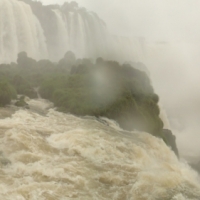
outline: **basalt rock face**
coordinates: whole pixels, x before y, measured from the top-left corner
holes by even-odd
[[[179,154],[178,149],[176,143],[176,138],[173,134],[171,130],[165,129],[163,129],[162,132],[163,138],[166,144],[173,150],[177,157],[179,157]]]

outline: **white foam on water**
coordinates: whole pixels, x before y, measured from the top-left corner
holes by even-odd
[[[198,200],[200,197],[200,185],[198,175],[185,163],[179,161],[171,150],[166,146],[162,140],[154,137],[147,133],[139,132],[124,132],[114,126],[114,122],[107,120],[112,127],[95,120],[94,118],[79,118],[72,115],[57,112],[53,109],[50,109],[45,117],[29,110],[19,110],[9,118],[0,119],[0,149],[3,153],[4,158],[10,160],[11,164],[6,164],[1,161],[0,198],[10,200],[17,199],[22,200],[26,199],[34,200],[38,199],[45,200],[51,200],[84,199],[91,200],[98,199],[103,200],[107,199],[122,200],[126,199],[135,200],[152,200],[156,199],[169,200]]]

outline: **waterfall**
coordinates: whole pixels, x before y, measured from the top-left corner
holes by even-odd
[[[16,61],[17,54],[22,51],[27,51],[28,55],[36,59],[47,58],[47,51],[43,31],[37,18],[33,14],[31,8],[26,4],[22,2],[14,0],[1,0],[0,5],[0,63],[7,62]]]
[[[99,57],[116,60],[120,62],[131,61],[142,61],[144,54],[142,49],[143,47],[138,38],[130,38],[115,36],[109,33],[104,22],[94,13],[78,7],[73,8],[54,6],[50,7],[44,6],[39,2],[27,1],[24,2],[16,0],[1,0],[0,5],[0,63],[8,63],[13,61],[16,62],[17,54],[22,51],[26,51],[31,58],[38,59],[44,59],[46,58],[55,61],[60,60],[67,51],[72,51],[76,54],[77,58],[88,58],[95,59]]]
[[[54,52],[54,55],[51,55],[55,58],[53,59],[58,59],[68,51],[70,50],[69,35],[68,30],[67,32],[66,26],[63,19],[64,16],[62,14],[59,10],[53,10],[54,13],[57,21],[57,29],[56,33],[57,33],[56,37],[56,41],[57,45],[53,47],[55,49],[51,50]]]
[[[68,114],[60,113],[51,108],[51,104],[44,100],[38,99],[28,101],[31,106],[30,110],[19,109],[11,116],[0,120],[0,164],[1,168],[0,191],[0,195],[1,199],[13,200],[14,199],[22,200],[29,199],[78,199],[97,200],[124,199],[137,200],[141,199],[145,200],[149,199],[176,200],[199,200],[200,194],[200,183],[197,174],[186,164],[179,161],[169,147],[167,147],[163,141],[147,133],[139,132],[135,131],[131,132],[121,130],[114,121],[104,118],[98,121],[94,118],[81,118]]]

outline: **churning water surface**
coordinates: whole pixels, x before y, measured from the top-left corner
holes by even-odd
[[[154,137],[149,134],[136,131],[132,132],[127,132],[120,129],[114,121],[103,118],[99,120],[91,117],[80,118],[69,114],[66,114],[55,111],[47,101],[40,99],[29,101],[31,110],[18,109],[14,114],[10,113],[10,118],[7,113],[4,119],[0,119],[0,148],[1,152],[0,157],[0,199],[9,200],[108,200],[200,200],[200,185],[198,176],[186,163],[180,162],[169,148],[159,139]]]

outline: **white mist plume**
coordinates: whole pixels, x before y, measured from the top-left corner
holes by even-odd
[[[200,126],[199,122],[200,116],[200,108],[199,104],[200,98],[200,83],[199,85],[200,76],[199,72],[200,60],[198,55],[200,54],[200,46],[197,42],[197,44],[178,42],[180,43],[153,44],[149,44],[148,60],[147,64],[150,69],[153,82],[155,88],[158,93],[162,98],[162,102],[164,106],[167,111],[171,124],[171,126],[177,136],[177,140],[178,144],[181,154],[187,157],[189,156],[191,157],[200,156],[199,140],[200,136]]]

